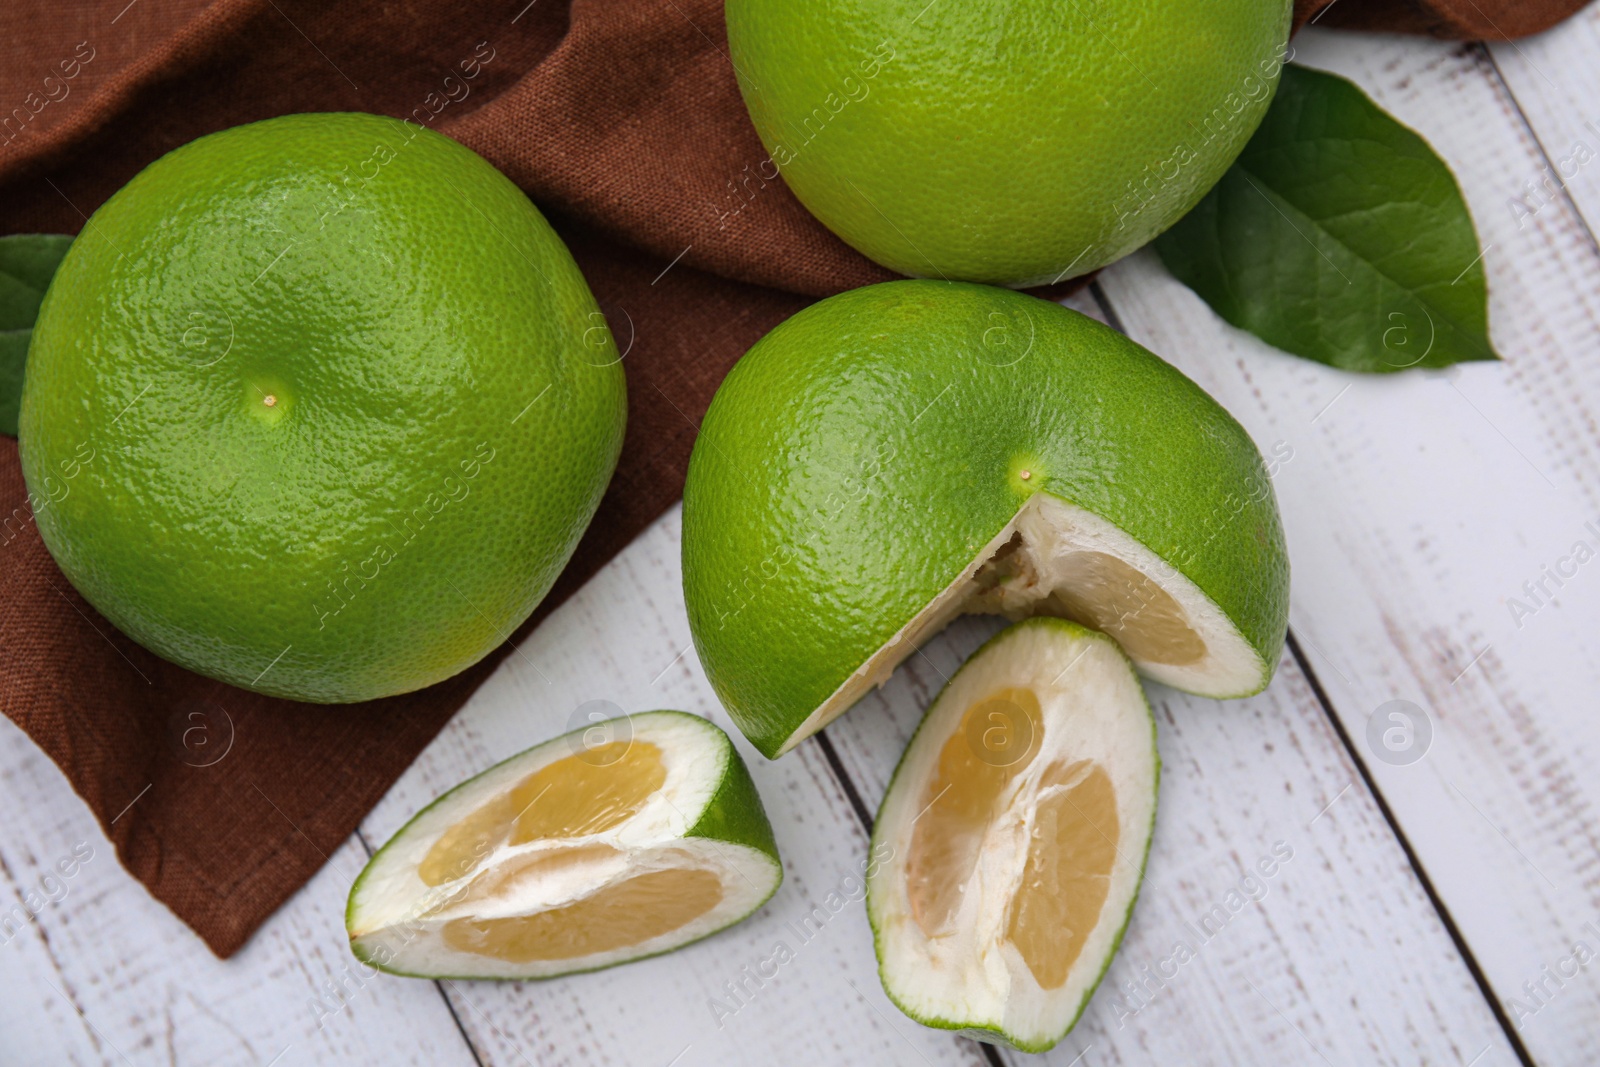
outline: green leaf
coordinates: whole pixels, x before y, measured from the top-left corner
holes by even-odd
[[[0,330],[0,434],[15,437],[17,433],[25,363],[31,330]]]
[[[1268,115],[1231,169],[1194,209],[1154,243],[1164,263],[1224,319],[1291,353],[1351,371],[1383,372],[1497,358],[1488,339],[1486,285],[1476,233],[1453,175],[1422,138],[1383,112],[1354,85],[1338,76],[1287,65]]]
[[[0,238],[0,331],[31,328],[51,279],[73,240],[72,236],[49,234],[20,234]]]
[[[0,434],[16,436],[25,363],[32,328],[49,283],[73,239],[68,235],[25,234],[0,237]]]

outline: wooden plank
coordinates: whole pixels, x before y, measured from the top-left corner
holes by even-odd
[[[770,816],[786,866],[786,881],[774,899],[751,919],[712,938],[667,955],[587,975],[535,983],[446,982],[452,1004],[486,1065],[840,1063],[975,1064],[986,1062],[978,1044],[911,1023],[887,1002],[878,981],[860,887],[867,836],[838,780],[814,741],[779,762],[768,762],[747,745],[712,695],[690,644],[679,570],[679,511],[674,509],[599,573],[513,654],[396,785],[363,825],[363,834],[375,846],[430,800],[474,772],[578,723],[587,701],[614,701],[620,711],[669,707],[706,715],[732,735],[750,767]],[[793,960],[761,969],[786,944]],[[801,925],[818,908],[825,920]]]
[[[1587,224],[1591,237],[1600,231],[1600,107],[1600,10],[1591,5],[1554,29],[1531,39],[1486,46],[1493,66],[1513,96],[1540,149],[1536,167],[1513,176],[1513,184],[1502,190],[1500,200],[1487,205],[1511,223],[1517,237],[1532,242],[1546,239],[1550,231],[1541,231],[1534,223],[1547,212],[1561,213],[1562,206],[1575,206]]]
[[[1600,727],[1592,708],[1600,671],[1590,634],[1600,622],[1600,588],[1584,569],[1535,603],[1527,589],[1583,540],[1600,548],[1595,458],[1600,446],[1600,365],[1594,360],[1600,263],[1580,220],[1562,203],[1517,226],[1505,198],[1541,161],[1511,97],[1476,46],[1311,31],[1296,39],[1300,60],[1353,78],[1387,109],[1421,132],[1456,171],[1485,244],[1493,337],[1506,362],[1376,378],[1354,377],[1283,355],[1222,323],[1144,251],[1105,273],[1103,288],[1132,335],[1178,364],[1229,407],[1263,447],[1285,440],[1295,453],[1276,478],[1294,560],[1293,624],[1358,749],[1528,1049],[1541,1064],[1593,1063],[1600,1054],[1600,983],[1588,969],[1547,978],[1600,946],[1588,925],[1600,918],[1600,842],[1591,817],[1600,789],[1589,768],[1600,751]],[[1410,701],[1424,713],[1433,736],[1424,758],[1407,764],[1385,751],[1380,735],[1394,700]]]
[[[7,908],[0,921],[0,1058],[6,1064],[148,1064],[240,1065],[334,1063],[366,1063],[471,1066],[473,1056],[436,988],[427,983],[379,983],[363,976],[343,945],[343,895],[364,857],[353,837],[232,961],[222,962],[122,869],[92,816],[50,761],[7,720],[0,727],[0,808],[12,813],[0,844],[0,871]],[[328,982],[344,987],[336,997],[323,988]]]

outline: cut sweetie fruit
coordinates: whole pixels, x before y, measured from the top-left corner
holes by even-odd
[[[1076,1023],[1120,942],[1137,896],[1154,822],[1159,771],[1154,722],[1132,665],[1109,637],[1068,621],[1043,616],[1014,625],[995,637],[967,662],[934,701],[899,764],[876,820],[872,854],[889,856],[868,879],[867,900],[884,988],[894,1003],[918,1022],[1033,1052],[1050,1048]]]
[[[740,921],[766,901],[781,883],[782,871],[771,829],[747,769],[724,732],[704,720],[682,712],[654,711],[594,724],[521,753],[460,785],[419,813],[375,855],[352,887],[346,918],[352,949],[360,959],[391,973],[423,977],[531,979],[589,970],[666,952]]]
[[[1243,428],[1195,383],[1133,341],[1076,311],[1011,291],[969,284],[905,280],[851,290],[808,307],[761,338],[726,377],[706,414],[691,459],[683,499],[683,577],[692,635],[708,680],[745,735],[768,757],[780,756],[852,706],[928,638],[962,612],[1068,617],[1114,636],[1142,673],[1169,686],[1217,699],[1250,695],[1266,687],[1281,653],[1287,622],[1289,566],[1271,481],[1261,456]]]

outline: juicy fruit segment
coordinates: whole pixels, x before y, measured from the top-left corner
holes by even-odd
[[[945,933],[954,925],[965,889],[977,865],[985,833],[1001,809],[1007,788],[1035,757],[1042,729],[1040,705],[1032,690],[1012,688],[1000,691],[973,704],[940,753],[938,775],[930,780],[924,792],[924,810],[917,823],[907,867],[908,893],[914,918],[928,937]]]
[[[1084,623],[1117,639],[1131,656],[1154,663],[1180,666],[1195,663],[1206,655],[1205,643],[1189,624],[1186,613],[1176,599],[1152,579],[1113,554],[1099,551],[1072,552],[1061,560],[1057,574],[1058,587],[1051,592],[1050,605],[1060,616]]]
[[[762,903],[782,878],[771,833],[749,775],[724,733],[699,718],[676,712],[654,712],[630,717],[622,739],[585,747],[588,727],[518,755],[459,787],[420,814],[377,853],[352,890],[347,922],[355,954],[389,971],[424,976],[535,978],[602,966],[675,948],[737,921]]]
[[[1032,1052],[1048,1048],[1072,1027],[1114,952],[1137,894],[1154,815],[1158,769],[1153,722],[1131,665],[1108,637],[1066,620],[1042,616],[1015,625],[985,644],[936,698],[902,760],[879,813],[873,851],[893,857],[868,879],[868,902],[885,990],[904,1012],[927,1025],[966,1031]]]
[[[470,815],[449,827],[435,843],[418,866],[417,875],[427,886],[437,886],[469,873],[481,857],[502,838],[517,812],[509,792],[483,805]]]
[[[1022,880],[1010,907],[1006,939],[1016,946],[1039,985],[1046,989],[1060,988],[1097,922],[1110,889],[1109,876],[1117,855],[1118,824],[1115,793],[1106,770],[1090,760],[1057,763],[1045,771],[1040,780],[1042,798],[1035,810],[1028,857]]]
[[[507,793],[488,802],[445,831],[418,867],[419,878],[432,887],[470,870],[487,846],[506,840],[518,845],[542,838],[567,838],[600,833],[616,826],[636,814],[665,781],[665,769],[659,747],[649,743],[611,742],[550,764],[533,773]]]
[[[458,919],[445,924],[444,939],[452,948],[519,963],[541,960],[562,960],[592,955],[647,941],[675,930],[713,908],[722,898],[721,881],[716,875],[704,870],[678,869],[645,873],[572,905],[528,916],[484,920]]]
[[[907,890],[913,918],[926,937],[937,937],[952,930],[988,833],[1008,808],[1034,800],[1027,863],[1009,908],[1005,939],[1017,947],[1039,985],[1050,990],[1063,984],[1105,902],[1117,845],[1118,825],[1115,794],[1105,770],[1091,760],[1058,760],[1045,769],[1030,791],[1023,780],[1039,749],[1044,727],[1039,700],[1032,690],[1009,688],[973,703],[940,752],[938,774],[928,782],[907,862]]]
[[[511,791],[511,800],[518,813],[511,841],[515,845],[542,838],[576,837],[608,831],[636,814],[664,782],[666,773],[660,748],[648,742],[613,742],[580,754],[574,754],[535,773]]]

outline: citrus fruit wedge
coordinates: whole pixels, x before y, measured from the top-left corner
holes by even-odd
[[[1015,292],[961,283],[898,281],[851,291],[815,304],[775,328],[742,358],[715,394],[692,455],[682,507],[684,586],[693,637],[708,678],[741,729],[769,758],[782,754],[850,707],[957,613],[1047,614],[1073,619],[1112,635],[1144,675],[1186,691],[1217,698],[1249,695],[1266,687],[1281,651],[1287,620],[1288,564],[1272,486],[1261,456],[1244,430],[1194,382],[1126,337],[1074,311]]]
[[[1048,1050],[1074,1025],[1119,945],[1139,890],[1155,817],[1159,770],[1154,721],[1132,666],[1109,637],[1064,620],[1037,617],[1003,630],[968,661],[935,699],[897,768],[875,824],[873,854],[890,856],[868,877],[867,900],[884,988],[896,1005],[918,1022],[1031,1051]]]
[[[782,881],[782,869],[768,820],[747,769],[724,732],[699,717],[676,711],[653,711],[590,725],[516,755],[449,791],[411,820],[376,853],[352,886],[345,919],[355,956],[389,973],[421,977],[533,979],[601,968],[669,951],[741,921],[766,901]]]

